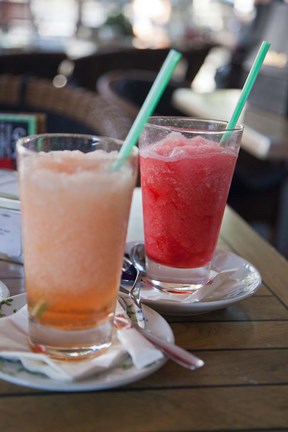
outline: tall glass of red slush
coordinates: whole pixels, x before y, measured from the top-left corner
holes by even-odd
[[[239,124],[232,130],[226,130],[227,122],[176,117],[151,117],[139,140],[141,184],[143,197],[144,230],[147,277],[154,286],[166,291],[185,292],[200,288],[208,282],[212,259],[216,248],[220,229],[244,128]]]

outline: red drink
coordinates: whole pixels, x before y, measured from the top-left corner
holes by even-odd
[[[232,148],[224,148],[220,144],[198,136],[191,138],[187,138],[178,132],[174,132],[158,143],[147,146],[140,151],[141,182],[143,195],[145,246],[147,257],[151,260],[162,265],[182,269],[203,267],[210,262],[214,253],[230,186],[237,158],[237,151]]]

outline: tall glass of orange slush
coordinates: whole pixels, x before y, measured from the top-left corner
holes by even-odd
[[[111,345],[112,322],[119,285],[131,200],[137,174],[137,149],[115,170],[113,166],[122,142],[111,138],[86,135],[64,134],[44,134],[20,139],[17,143],[24,257],[25,278],[29,319],[29,336],[32,349],[37,352],[42,352],[59,359],[81,359],[97,355]]]

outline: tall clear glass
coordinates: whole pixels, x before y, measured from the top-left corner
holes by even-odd
[[[29,335],[32,349],[37,352],[42,352],[59,359],[80,359],[97,355],[111,345],[112,321],[117,298],[132,195],[137,173],[137,149],[133,150],[131,157],[116,170],[111,167],[123,142],[110,138],[85,135],[59,134],[45,134],[21,139],[17,143],[24,256],[25,279],[29,317]]]
[[[226,131],[227,122],[175,117],[152,117],[146,125],[139,142],[140,152],[140,169],[143,200],[144,230],[147,278],[155,287],[172,292],[186,292],[200,288],[208,282],[212,257],[215,251],[225,207],[242,137],[243,127],[238,125],[232,130]]]

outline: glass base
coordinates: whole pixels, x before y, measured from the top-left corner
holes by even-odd
[[[45,326],[36,321],[32,318],[30,318],[29,325],[30,346],[34,352],[45,354],[55,359],[62,360],[83,360],[100,355],[104,351],[110,348],[112,336],[112,324],[111,319],[94,328],[79,330],[64,330]]]
[[[175,268],[159,264],[146,257],[146,280],[154,287],[162,291],[179,294],[184,293],[186,294],[194,291],[206,285],[209,280],[209,275],[211,263],[209,263],[203,267],[193,268]]]

